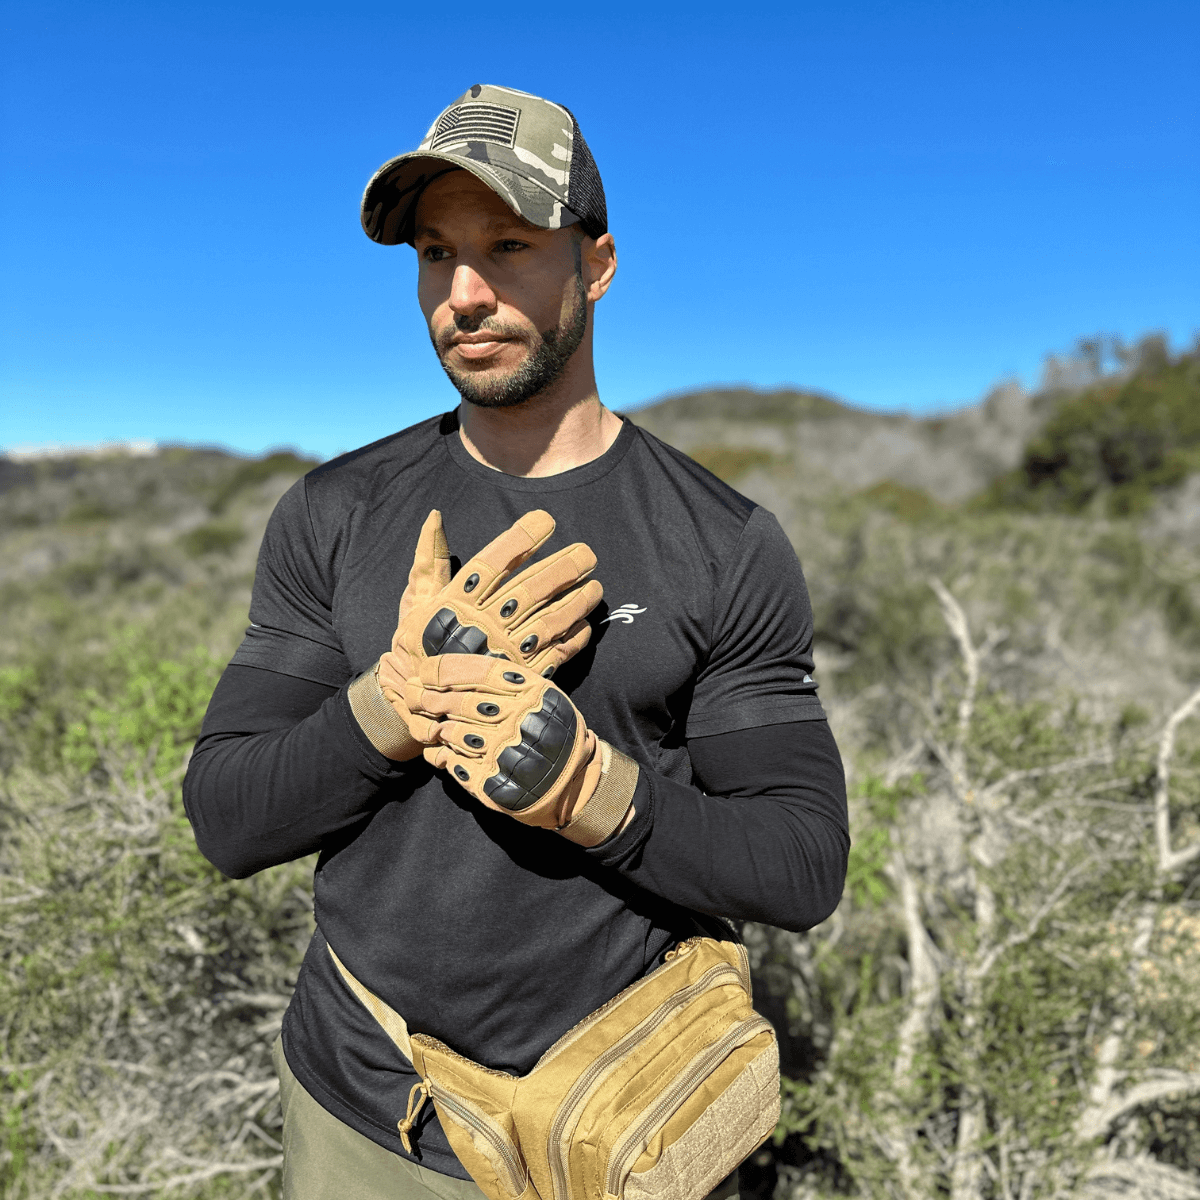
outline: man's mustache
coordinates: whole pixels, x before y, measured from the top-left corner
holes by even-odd
[[[453,325],[442,330],[434,339],[436,348],[439,354],[444,354],[449,351],[457,334],[491,333],[498,338],[522,341],[526,340],[526,334],[524,330],[487,316],[475,317],[459,315],[455,317]]]

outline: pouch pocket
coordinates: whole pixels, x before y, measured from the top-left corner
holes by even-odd
[[[460,1139],[453,1136],[456,1130],[466,1134],[476,1155],[486,1162],[503,1193],[514,1198],[521,1197],[529,1187],[528,1170],[519,1150],[512,1138],[497,1121],[476,1105],[429,1079],[430,1093],[447,1135],[460,1158],[466,1158]],[[487,1193],[492,1194],[481,1182],[477,1162],[463,1164],[470,1166],[472,1174]]]
[[[604,1181],[605,1196],[630,1200],[687,1200],[704,1196],[734,1169],[773,1130],[779,1115],[778,1049],[772,1026],[756,1014],[730,1027],[721,1037],[698,1052],[659,1092],[633,1124],[623,1131],[608,1153]]]
[[[690,985],[677,992],[625,1035],[606,1047],[577,1079],[557,1109],[547,1140],[547,1155],[554,1200],[571,1200],[569,1178],[571,1171],[569,1159],[577,1144],[577,1131],[589,1104],[611,1075],[638,1048],[651,1040],[682,1011],[709,991],[728,985],[742,986],[741,974],[731,963],[720,962],[707,970]]]

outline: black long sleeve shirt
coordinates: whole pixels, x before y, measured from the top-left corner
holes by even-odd
[[[420,425],[316,469],[284,496],[272,518],[261,550],[247,637],[216,691],[185,781],[185,802],[201,849],[225,872],[239,876],[319,850],[314,886],[317,926],[283,1029],[285,1054],[299,1080],[330,1112],[379,1144],[403,1155],[395,1124],[413,1077],[408,1065],[339,978],[325,947],[330,944],[354,974],[420,1030],[490,1067],[524,1074],[564,1031],[657,964],[703,913],[803,929],[827,917],[840,896],[848,843],[841,767],[811,673],[812,620],[801,566],[773,517],[628,421],[614,445],[597,460],[557,476],[530,479],[494,472],[466,454],[452,416]],[[579,539],[593,547],[607,598],[592,616],[593,641],[555,676],[596,733],[640,764],[636,817],[622,833],[589,850],[481,806],[423,759],[399,765],[381,756],[357,728],[345,687],[387,648],[420,526],[432,507],[442,512],[451,552],[463,561],[531,508],[550,510],[559,527],[542,554]],[[428,1107],[411,1157],[443,1173],[466,1178]]]

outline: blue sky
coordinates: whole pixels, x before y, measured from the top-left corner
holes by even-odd
[[[601,167],[622,265],[615,286],[597,310],[597,368],[603,399],[627,409],[669,392],[718,383],[813,387],[870,408],[926,412],[970,402],[1006,375],[1036,382],[1043,355],[1088,334],[1166,331],[1178,348],[1200,332],[1200,11],[1198,3],[896,3],[478,6],[502,16],[446,16],[448,5],[268,3],[65,3],[43,0],[0,8],[0,446],[138,438],[220,444],[251,452],[283,444],[328,457],[452,406],[456,399],[431,353],[415,301],[413,251],[375,246],[359,231],[357,201],[375,166],[416,143],[435,114],[475,81],[502,83],[549,96],[572,107]]]

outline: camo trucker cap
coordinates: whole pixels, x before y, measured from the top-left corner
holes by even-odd
[[[564,106],[506,87],[476,84],[439,115],[416,150],[391,159],[379,169],[365,188],[360,219],[367,236],[384,245],[413,243],[415,207],[422,190],[437,177],[453,169],[466,169],[493,189],[518,215],[537,227],[556,230],[578,222],[591,238],[607,232],[606,200],[599,172],[574,116]]]

